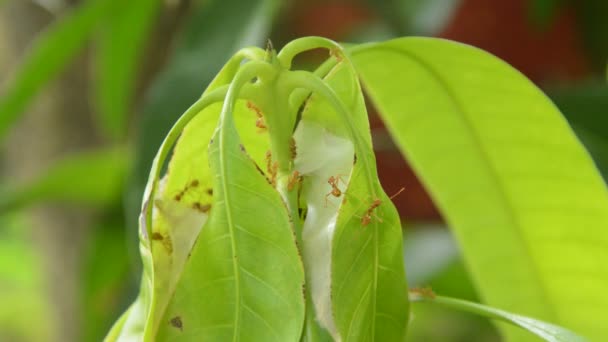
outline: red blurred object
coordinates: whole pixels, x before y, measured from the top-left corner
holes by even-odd
[[[574,9],[563,5],[557,12],[553,20],[547,28],[536,28],[528,17],[526,5],[530,0],[504,0],[498,1],[476,0],[463,0],[452,19],[439,35],[441,37],[473,45],[494,54],[509,63],[537,83],[544,81],[568,81],[581,79],[589,74],[590,69],[588,61],[583,52],[581,37],[576,26]]]
[[[293,31],[296,36],[321,36],[336,40],[339,40],[345,37],[361,24],[369,21],[374,18],[373,13],[367,8],[355,2],[349,1],[335,1],[331,2],[321,1],[313,1],[309,2],[300,2],[295,7],[293,13]]]

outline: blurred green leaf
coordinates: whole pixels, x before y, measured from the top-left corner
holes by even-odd
[[[248,1],[234,0],[214,0],[199,9],[186,24],[177,46],[175,53],[166,69],[161,73],[148,93],[142,112],[143,116],[139,132],[134,172],[128,196],[129,217],[134,218],[130,225],[135,227],[140,208],[142,195],[152,161],[164,137],[178,117],[199,97],[225,62],[241,47],[251,45],[260,45],[268,36],[271,23],[281,3],[276,0],[252,0]]]
[[[110,2],[106,0],[94,0],[85,2],[65,16],[59,19],[37,38],[21,65],[0,96],[0,138],[4,135],[10,126],[22,113],[35,95],[41,90],[44,85],[59,73],[84,46],[87,40],[102,19],[108,12]]]
[[[579,1],[571,0],[571,2],[576,9],[577,13],[577,22],[583,37],[585,44],[595,68],[598,72],[602,72],[608,59],[608,20],[605,19],[608,12],[608,1],[602,0],[591,0]]]
[[[576,133],[591,154],[596,164],[606,179],[608,175],[608,129],[608,115],[605,114],[608,107],[608,86],[603,82],[594,82],[575,86],[551,88],[547,90],[551,98],[560,109],[569,122]]]
[[[54,326],[49,318],[51,313],[50,303],[45,295],[45,283],[43,279],[44,263],[35,247],[28,229],[28,223],[23,214],[19,213],[8,215],[0,215],[0,304],[0,341],[43,341],[52,335]],[[34,321],[35,328],[31,327]]]
[[[405,38],[378,44],[363,45],[353,50],[353,58],[368,91],[396,142],[430,192],[457,237],[469,269],[483,299],[492,305],[564,325],[599,341],[608,335],[608,328],[603,318],[608,302],[608,274],[605,270],[608,259],[608,198],[605,185],[591,159],[556,108],[531,82],[505,63],[483,51],[458,43],[422,38]],[[505,330],[513,341],[525,341],[530,338],[512,330]]]
[[[100,30],[100,34],[95,56],[96,66],[96,79],[94,83],[94,95],[98,118],[104,131],[107,135],[116,139],[124,137],[127,120],[132,103],[138,76],[139,60],[144,57],[143,50],[149,30],[161,4],[161,0],[135,0],[127,1],[113,0],[112,15],[109,15]]]
[[[426,290],[419,291],[413,290],[410,293],[410,300],[413,302],[431,303],[467,312],[502,321],[516,325],[541,338],[546,341],[553,342],[586,342],[586,339],[568,330],[558,326],[527,317],[511,313],[487,306],[467,301],[425,293]]]
[[[555,17],[558,11],[565,1],[562,0],[532,0],[527,2],[527,14],[530,21],[533,25],[542,30],[548,29]]]
[[[592,82],[575,86],[561,87],[554,87],[547,90],[549,96],[559,108],[571,124],[585,129],[591,131],[600,136],[608,137],[608,131],[604,128],[608,127],[608,117],[607,113],[608,105],[608,85],[603,82]]]
[[[0,189],[0,212],[16,209],[43,201],[55,201],[85,203],[95,205],[107,205],[120,198],[124,181],[129,164],[129,154],[123,149],[117,148],[75,154],[58,162],[29,183],[17,186],[5,186]]]
[[[82,278],[83,311],[86,318],[82,320],[83,326],[84,341],[101,341],[115,319],[126,306],[129,285],[138,278],[133,273],[126,244],[126,229],[122,212],[118,211],[108,212],[91,232],[83,257],[84,263]],[[121,203],[116,203],[115,208],[119,208]]]

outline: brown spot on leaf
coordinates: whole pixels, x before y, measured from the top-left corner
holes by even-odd
[[[172,318],[171,318],[170,322],[171,326],[180,330],[181,331],[183,331],[183,324],[182,320],[180,316],[176,316]]]
[[[206,191],[208,195],[212,196],[213,194],[213,190],[212,188],[208,188]]]
[[[193,208],[203,213],[204,213],[208,212],[211,208],[211,205],[209,204],[202,204],[199,202],[195,202],[192,206]]]

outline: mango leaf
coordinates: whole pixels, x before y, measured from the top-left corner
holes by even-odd
[[[333,53],[339,55],[337,65],[328,72],[324,79],[336,98],[344,104],[343,110],[336,111],[336,103],[320,91],[313,93],[302,113],[302,123],[310,122],[297,141],[299,154],[303,153],[302,146],[316,140],[323,141],[316,150],[308,151],[318,161],[318,170],[299,170],[311,179],[312,185],[304,195],[307,199],[308,213],[303,230],[303,252],[308,274],[316,316],[322,326],[330,332],[334,340],[351,341],[391,341],[404,339],[408,318],[408,303],[402,253],[402,234],[398,214],[379,183],[376,171],[369,126],[363,96],[355,73],[344,52],[338,46]],[[334,178],[334,185],[347,194],[335,201],[329,176]],[[348,138],[352,144],[350,152],[347,144],[341,141]],[[327,213],[329,207],[334,212],[339,209],[334,217]],[[324,159],[333,164],[323,165]]]
[[[142,52],[149,30],[161,4],[160,0],[135,0],[126,2],[122,1],[108,1],[113,4],[112,13],[100,28],[95,57],[96,80],[93,84],[96,110],[101,127],[108,136],[116,139],[124,137],[129,112],[132,108],[132,104],[136,83],[139,64],[137,63],[142,56]]]
[[[135,217],[139,211],[141,197],[146,183],[151,163],[165,135],[176,120],[201,94],[227,60],[241,47],[253,44],[260,44],[267,38],[272,20],[281,2],[274,0],[257,0],[247,1],[233,0],[219,1],[215,0],[208,2],[195,12],[186,24],[181,35],[176,38],[177,42],[175,52],[164,71],[158,76],[146,95],[142,110],[143,115],[139,131],[135,164],[128,198],[129,216]],[[136,225],[137,221],[133,220],[130,225]]]
[[[225,106],[221,121],[209,147],[210,164],[213,175],[213,205],[208,222],[204,227],[193,249],[159,331],[159,339],[168,339],[181,337],[187,340],[223,340],[246,339],[265,341],[295,341],[300,337],[304,315],[304,298],[303,293],[304,275],[287,210],[279,194],[259,171],[242,146],[229,110]]]
[[[592,161],[554,105],[526,78],[503,62],[485,52],[462,44],[426,38],[405,38],[377,44],[362,45],[352,49],[353,58],[364,84],[396,142],[428,189],[455,233],[474,281],[483,299],[490,305],[560,324],[595,340],[601,340],[608,335],[608,328],[603,318],[608,302],[608,273],[605,268],[608,258],[608,198],[605,186]],[[529,341],[529,337],[513,330],[505,330],[512,341]]]
[[[410,291],[410,300],[414,302],[431,303],[483,316],[513,324],[520,327],[541,338],[546,341],[553,342],[586,342],[586,339],[568,330],[558,326],[527,317],[511,313],[491,307],[468,301],[441,296],[437,296],[428,289],[415,289]]]
[[[93,31],[108,12],[110,1],[104,0],[92,0],[84,3],[56,22],[38,37],[16,73],[10,80],[8,85],[0,96],[0,137],[4,135],[9,127],[26,108],[29,102],[47,82],[57,75],[70,60],[81,50]]]
[[[212,131],[206,125],[215,125],[219,116],[219,109],[209,105],[215,101],[207,101],[208,96],[193,104],[174,125],[163,142],[153,162],[143,202],[139,225],[140,248],[143,264],[143,272],[139,295],[136,300],[114,325],[106,337],[106,341],[129,339],[140,340],[146,336],[153,339],[157,332],[159,321],[180,277],[187,256],[208,216],[210,194],[204,185],[211,182],[210,173],[206,172],[207,150],[200,142],[211,137]],[[232,58],[206,89],[205,95],[209,95],[232,79],[242,58]],[[178,138],[181,137],[174,151],[174,155],[170,163],[170,169],[176,170],[160,180],[167,156]],[[187,126],[194,126],[191,131]],[[199,169],[190,168],[197,165]],[[173,191],[174,186],[180,187]],[[154,219],[152,224],[149,219]],[[186,147],[180,148],[180,144]],[[196,118],[202,119],[197,122]]]
[[[0,211],[16,210],[20,208],[44,201],[79,203],[84,203],[97,206],[110,205],[115,201],[119,199],[129,166],[129,153],[123,148],[113,148],[103,150],[89,151],[73,155],[58,162],[35,179],[25,184],[13,186],[6,186],[0,193]]]

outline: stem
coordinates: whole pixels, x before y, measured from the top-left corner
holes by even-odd
[[[220,117],[220,124],[223,130],[225,126],[225,120],[231,120],[233,109],[241,89],[246,83],[257,77],[261,83],[267,82],[276,75],[276,69],[268,63],[260,61],[251,61],[243,66],[236,74],[228,89]]]
[[[542,338],[547,341],[567,341],[586,342],[586,339],[562,327],[524,316],[507,312],[499,309],[480,304],[453,298],[437,296],[429,289],[411,289],[409,292],[409,298],[411,302],[419,302],[436,304],[489,318],[498,320],[518,326]]]
[[[282,48],[277,57],[280,62],[286,69],[290,69],[294,57],[303,52],[320,48],[324,48],[332,51],[334,50],[343,51],[341,46],[337,43],[324,37],[310,36],[312,37],[305,37],[294,40],[290,42]]]
[[[241,60],[246,58],[252,61],[263,61],[265,58],[265,50],[262,49],[258,47],[247,47],[239,50],[232,58],[236,57],[241,59]]]

